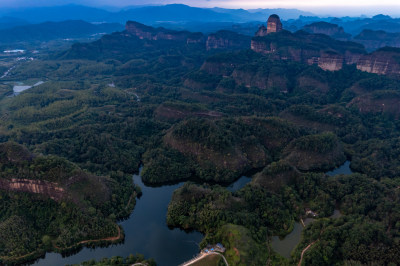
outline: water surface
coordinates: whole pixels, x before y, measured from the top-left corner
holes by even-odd
[[[120,223],[124,230],[125,234],[125,243],[104,248],[97,248],[93,249],[85,248],[77,254],[64,258],[59,253],[47,253],[45,259],[41,259],[34,265],[63,265],[67,264],[78,263],[92,259],[98,260],[105,257],[119,256],[126,257],[130,254],[142,253],[147,258],[154,258],[158,265],[178,265],[183,262],[192,258],[199,250],[198,243],[202,240],[203,236],[200,232],[192,232],[188,233],[178,229],[169,229],[166,224],[166,220],[167,208],[172,196],[173,191],[180,187],[183,183],[168,186],[158,187],[149,187],[144,185],[141,179],[140,175],[134,175],[134,183],[139,185],[142,189],[143,194],[141,198],[137,200],[135,208],[129,219]]]
[[[274,250],[281,255],[286,258],[290,258],[290,254],[301,240],[301,233],[304,227],[299,223],[295,223],[293,231],[284,238],[280,239],[277,235],[272,237],[271,245]],[[350,168],[350,161],[346,161],[343,165],[333,170],[325,173],[330,176],[342,174],[351,174],[353,173]],[[342,215],[338,209],[335,209],[333,214],[329,218],[338,218]],[[311,217],[304,220],[305,227],[314,221]]]
[[[350,168],[350,161],[346,161],[344,164],[336,168],[331,171],[325,173],[329,176],[333,176],[341,174],[348,175],[353,173],[351,169]]]
[[[299,223],[296,222],[294,225],[293,231],[282,239],[281,239],[277,236],[272,236],[271,246],[275,252],[276,252],[286,258],[290,258],[290,255],[292,251],[300,241],[301,239],[301,233],[303,229],[303,226]]]
[[[251,177],[243,176],[241,177],[233,183],[227,187],[226,187],[229,191],[234,192],[242,188],[253,179]]]

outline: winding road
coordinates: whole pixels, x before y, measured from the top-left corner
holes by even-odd
[[[301,266],[304,254],[311,246],[315,244],[318,240],[315,241],[311,243],[305,248],[303,250],[301,254],[301,257],[299,262],[297,266]]]

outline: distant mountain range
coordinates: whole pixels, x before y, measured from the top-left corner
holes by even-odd
[[[26,20],[31,23],[38,23],[46,21],[81,20],[92,22],[113,22],[124,23],[128,20],[132,20],[152,25],[161,22],[187,23],[188,22],[237,22],[260,21],[265,21],[270,14],[277,13],[284,19],[297,19],[300,15],[307,16],[312,16],[312,13],[294,9],[259,9],[253,10],[235,9],[213,8],[200,8],[179,4],[171,4],[173,5],[132,7],[114,12],[101,9],[77,5],[72,5],[48,7],[25,8],[10,10],[0,9],[0,15]]]
[[[291,31],[295,31],[301,29],[306,25],[315,22],[322,22],[320,21],[336,24],[341,27],[343,27],[344,31],[353,35],[353,36],[357,35],[366,29],[371,30],[382,30],[388,32],[400,32],[400,18],[391,18],[390,16],[380,15],[375,16],[371,18],[357,17],[359,18],[341,17],[343,18],[331,17],[323,18],[315,16],[311,17],[300,16],[299,18],[295,20],[291,19],[283,22],[285,28]]]
[[[57,39],[87,37],[91,35],[106,33],[110,33],[116,31],[120,31],[124,29],[123,24],[113,23],[92,24],[81,20],[67,20],[69,21],[55,22],[46,22],[38,24],[32,24],[19,26],[9,29],[4,29],[0,30],[0,43],[3,44],[19,42],[46,41]]]
[[[398,33],[400,33],[400,18],[396,19],[383,15],[377,15],[371,18],[361,17],[356,18],[348,17],[337,18],[333,17],[321,18],[310,13],[295,9],[254,9],[250,10],[217,8],[200,8],[179,4],[161,6],[144,6],[130,7],[114,11],[78,5],[71,5],[47,7],[8,9],[0,9],[0,44],[5,44],[24,41],[47,41],[52,39],[85,37],[98,33],[109,33],[124,30],[122,25],[129,21],[134,21],[152,26],[161,27],[177,30],[199,31],[207,34],[221,30],[228,30],[245,35],[253,36],[261,23],[265,23],[269,15],[276,13],[282,18],[284,29],[294,32],[304,30],[313,33],[322,33],[339,40],[353,40],[364,45],[371,51],[387,45],[399,47]],[[375,38],[381,38],[378,43]]]

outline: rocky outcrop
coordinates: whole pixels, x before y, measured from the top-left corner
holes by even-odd
[[[267,29],[263,24],[258,30],[255,35],[256,36],[262,37],[267,35],[268,33]]]
[[[344,29],[335,24],[330,23],[320,21],[322,22],[317,22],[304,26],[303,29],[305,31],[314,34],[324,34],[329,36],[335,39],[342,40],[350,40],[351,36],[350,34],[344,32]]]
[[[155,40],[169,40],[174,41],[185,42],[189,44],[198,43],[203,43],[205,39],[203,33],[193,33],[186,31],[179,31],[169,30],[161,27],[157,28],[150,27],[137,22],[132,21],[128,21],[125,26],[126,32],[132,35],[136,36],[140,39]]]
[[[365,49],[359,44],[334,40],[328,36],[320,34],[310,34],[303,31],[299,31],[294,34],[288,31],[283,30],[274,34],[269,34],[262,36],[259,34],[252,38],[251,45],[251,49],[256,52],[268,55],[271,59],[296,61],[310,65],[316,65],[325,70],[334,71],[340,70],[346,64],[354,64],[358,62],[360,57],[366,53]]]
[[[354,37],[354,41],[360,43],[366,47],[367,51],[370,51],[375,51],[374,50],[388,46],[393,47],[400,47],[400,33],[390,33],[383,31],[363,30],[360,34]]]
[[[247,36],[243,35],[230,31],[225,30],[221,30],[213,34],[210,34],[206,42],[206,50],[219,49],[233,50],[240,49],[247,49],[250,45],[251,38]]]
[[[282,28],[282,24],[278,15],[274,14],[268,18],[267,25],[267,33],[274,33],[282,31],[283,27]]]
[[[362,56],[359,60],[357,64],[357,69],[367,72],[372,73],[390,75],[400,75],[400,48],[393,48],[387,47],[378,50],[370,54]]]
[[[39,180],[21,179],[12,178],[11,180],[5,179],[0,179],[0,189],[10,191],[25,192],[45,195],[57,201],[61,200],[65,194],[64,189],[58,186],[58,184],[51,182]]]
[[[318,65],[319,67],[325,70],[334,71],[336,71],[342,69],[344,62],[344,56],[334,52],[322,52],[320,58],[319,56]]]

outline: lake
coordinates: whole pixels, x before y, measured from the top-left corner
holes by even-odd
[[[128,219],[119,223],[123,227],[125,234],[125,240],[123,244],[115,245],[104,248],[99,247],[94,249],[84,248],[77,254],[64,258],[59,253],[47,253],[45,259],[41,259],[34,265],[62,265],[82,262],[87,260],[94,259],[98,260],[105,257],[119,256],[126,257],[130,254],[142,253],[147,258],[153,258],[157,261],[158,265],[177,265],[191,258],[199,252],[198,243],[202,240],[203,236],[200,232],[193,232],[187,233],[179,229],[169,229],[166,224],[166,220],[167,208],[172,196],[173,191],[183,185],[183,182],[175,185],[156,187],[149,187],[144,185],[141,179],[140,175],[133,175],[134,183],[141,187],[143,194],[137,201],[134,210]]]
[[[141,187],[143,194],[137,201],[134,210],[128,219],[119,223],[123,228],[125,233],[125,241],[123,244],[115,245],[103,248],[99,247],[94,249],[84,247],[78,254],[63,258],[59,253],[47,253],[45,258],[38,261],[33,265],[61,265],[78,263],[92,259],[98,260],[105,257],[119,256],[126,257],[130,254],[142,253],[147,258],[151,258],[155,259],[158,265],[178,265],[190,259],[199,253],[199,249],[198,245],[204,236],[198,232],[188,232],[178,229],[168,229],[166,221],[167,208],[174,191],[185,183],[184,182],[174,185],[168,185],[160,187],[151,187],[144,185],[140,175],[133,175],[134,183]],[[227,188],[234,192],[248,183],[252,179],[243,176]]]

